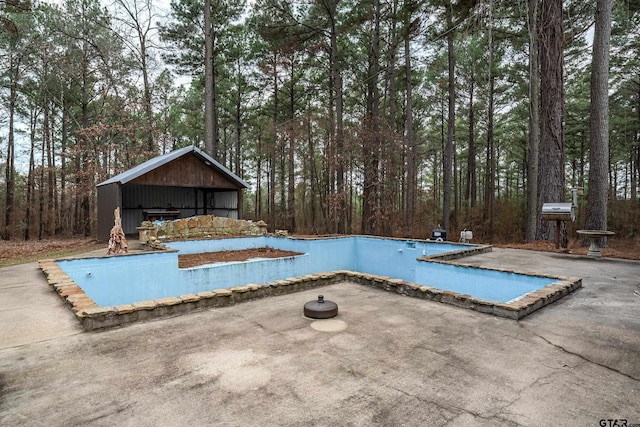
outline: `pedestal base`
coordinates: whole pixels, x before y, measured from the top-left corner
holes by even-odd
[[[597,242],[600,238],[590,238],[590,246],[588,251],[587,256],[596,258],[600,258],[602,256],[601,253],[600,248]]]
[[[588,251],[587,256],[594,258],[600,258],[602,257],[600,249],[598,242],[600,238],[607,237],[614,235],[615,233],[610,231],[602,230],[577,230],[578,234],[587,238],[590,239],[590,246]]]

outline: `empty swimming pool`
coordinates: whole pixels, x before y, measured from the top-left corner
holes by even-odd
[[[368,237],[347,237],[320,239],[296,239],[295,238],[261,237],[175,242],[167,244],[178,252],[163,252],[121,257],[78,259],[58,262],[61,268],[100,306],[112,306],[244,285],[251,283],[258,284],[315,273],[344,270],[389,277],[497,302],[508,302],[553,283],[557,279],[422,261],[416,258],[468,249],[467,245],[398,240]],[[298,252],[304,255],[272,259],[261,259],[207,265],[184,269],[178,269],[178,254],[186,254],[255,248],[265,246]],[[120,280],[114,280],[116,271]]]
[[[348,281],[407,296],[439,302],[511,319],[519,319],[581,287],[581,279],[515,272],[472,266],[450,260],[489,250],[490,246],[458,244],[359,236],[305,239],[263,236],[167,243],[171,250],[145,252],[119,256],[40,261],[40,265],[50,284],[72,309],[78,319],[87,330],[105,328],[148,319],[214,307],[220,307],[260,298],[307,290]],[[178,255],[266,247],[301,253],[301,255],[270,259],[261,258],[238,262],[217,263],[182,269],[178,267]]]

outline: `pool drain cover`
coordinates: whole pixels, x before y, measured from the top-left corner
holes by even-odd
[[[325,300],[323,295],[319,295],[317,300],[308,302],[304,306],[304,315],[307,317],[317,319],[325,319],[335,317],[338,313],[338,308],[337,304],[331,301]]]

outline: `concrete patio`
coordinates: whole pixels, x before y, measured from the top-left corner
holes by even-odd
[[[584,278],[581,289],[517,322],[437,303],[405,297],[347,282],[315,290],[270,298],[97,332],[85,333],[77,320],[46,282],[36,263],[0,268],[0,425],[133,425],[137,426],[178,425],[319,425],[483,425],[528,426],[553,425],[598,426],[601,419],[623,419],[640,424],[640,263],[507,249],[498,249],[462,260],[469,263]],[[340,306],[336,320],[313,321],[302,316],[302,306],[320,293]]]

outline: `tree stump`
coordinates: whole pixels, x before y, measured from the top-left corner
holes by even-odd
[[[110,233],[110,237],[108,245],[108,256],[113,254],[118,255],[123,254],[128,252],[128,244],[122,226],[119,208],[116,208],[114,212],[114,220],[115,224]]]

